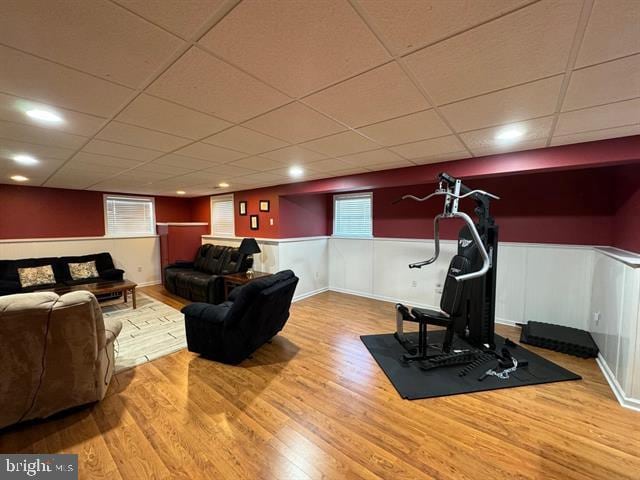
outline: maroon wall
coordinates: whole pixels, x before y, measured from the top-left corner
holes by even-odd
[[[327,195],[321,194],[315,195],[304,195],[286,196],[280,197],[280,209],[279,213],[280,225],[280,236],[283,238],[291,238],[329,235],[331,233],[330,220],[328,213]]]
[[[6,185],[0,185],[0,239],[41,238],[99,236],[105,235],[104,224],[103,192]],[[165,197],[156,197],[156,221],[161,222],[191,222],[191,208],[189,199]]]
[[[280,234],[279,197],[277,188],[261,188],[261,189],[238,192],[234,193],[235,231],[236,236],[243,237],[280,238]],[[258,215],[259,224],[259,230],[251,230],[250,225],[250,215]],[[270,208],[269,212],[259,212],[259,201],[266,200],[270,202]],[[247,201],[247,215],[239,215],[239,201]]]
[[[607,187],[608,191],[604,193],[609,196],[612,189],[615,198],[614,233],[613,245],[619,248],[633,252],[640,253],[640,165],[628,167],[622,167],[617,170],[613,181]]]

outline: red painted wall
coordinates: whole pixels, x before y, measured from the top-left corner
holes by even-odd
[[[0,239],[41,238],[99,236],[105,235],[104,226],[103,192],[6,185],[0,185]],[[166,197],[156,197],[156,221],[161,222],[184,222],[191,221],[191,207],[189,199]]]
[[[237,237],[282,238],[280,234],[279,209],[279,197],[277,188],[264,188],[262,189],[239,192],[234,193],[235,231]],[[259,219],[259,230],[250,230],[250,215],[258,215]],[[267,199],[270,203],[270,212],[259,212],[259,201]],[[247,215],[243,216],[239,214],[239,201],[247,201]],[[273,226],[269,221],[273,219]]]
[[[205,197],[198,197],[190,199],[191,217],[190,221],[197,222],[205,222],[210,223],[211,217],[211,201],[209,196]]]
[[[280,208],[279,212],[280,230],[280,234],[281,238],[291,238],[329,235],[331,232],[331,218],[328,213],[328,208],[327,195],[321,194],[317,195],[306,195],[286,196],[280,197]]]
[[[619,248],[633,252],[640,253],[640,165],[628,167],[623,167],[617,170],[614,177],[614,181],[607,187],[613,190],[615,197],[614,238],[613,245]]]

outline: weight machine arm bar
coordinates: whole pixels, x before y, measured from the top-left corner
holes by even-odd
[[[424,197],[417,197],[413,195],[405,195],[395,202],[394,203],[402,200],[411,199],[416,201],[421,202],[425,201],[435,196],[447,195],[451,197],[459,200],[477,194],[484,195],[491,198],[498,200],[501,198],[483,190],[472,190],[465,194],[461,195],[457,195],[451,192],[444,190],[436,190],[436,191]]]
[[[466,281],[484,276],[488,271],[491,266],[491,261],[488,253],[472,220],[466,213],[460,212],[456,212],[448,215],[442,214],[437,215],[434,219],[434,232],[435,252],[433,257],[425,261],[410,264],[408,268],[420,268],[435,262],[439,256],[440,251],[439,222],[441,218],[452,218],[457,217],[462,219],[467,225],[483,259],[483,265],[479,270],[454,277],[458,282]]]

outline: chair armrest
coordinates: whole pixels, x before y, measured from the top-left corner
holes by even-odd
[[[115,269],[111,269],[103,270],[100,274],[100,278],[102,278],[106,280],[122,280],[125,272],[121,269],[117,269],[113,268]]]
[[[205,303],[196,302],[186,306],[180,311],[186,316],[214,323],[223,323],[232,306],[232,302],[226,302],[216,305]]]
[[[170,268],[188,268],[193,269],[194,267],[194,262],[190,261],[177,261],[177,262],[167,265],[164,267],[165,269]]]

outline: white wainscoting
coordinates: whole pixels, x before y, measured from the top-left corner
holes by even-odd
[[[85,237],[52,239],[4,240],[0,241],[0,259],[14,259],[38,257],[73,256],[104,252],[111,253],[116,267],[125,270],[125,277],[141,286],[161,283],[159,240],[157,236],[148,236],[144,237]]]
[[[640,411],[640,268],[620,260],[596,249],[590,311],[589,329],[600,350],[599,363],[606,377],[619,400],[623,405]]]
[[[496,321],[508,324],[522,323],[532,320],[542,321],[584,329],[588,326],[594,250],[590,247],[555,245],[510,243],[502,242],[499,247],[497,272],[498,276],[496,299]],[[431,257],[434,251],[434,240],[396,239],[379,238],[371,239],[334,238],[329,239],[329,289],[418,306],[437,308],[448,264],[456,249],[456,241],[441,241],[441,255],[435,263],[421,269],[409,269],[407,264]]]

